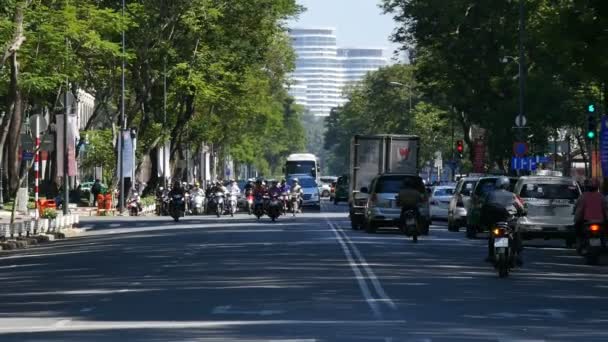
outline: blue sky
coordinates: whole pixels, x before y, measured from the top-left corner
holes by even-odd
[[[297,0],[300,4],[308,9],[297,21],[291,24],[292,27],[336,27],[339,47],[377,47],[386,48],[389,56],[397,46],[390,42],[389,37],[395,27],[395,23],[390,15],[383,15],[381,10],[378,6],[379,0]]]

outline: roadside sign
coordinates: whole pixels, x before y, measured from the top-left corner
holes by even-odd
[[[521,128],[522,127],[526,127],[527,123],[527,119],[523,114],[522,116],[521,114],[516,117],[515,124],[516,126]]]
[[[526,170],[533,171],[538,168],[538,164],[545,163],[549,163],[551,160],[551,158],[543,156],[535,156],[531,157],[513,157],[511,161],[511,169],[516,170]]]
[[[515,142],[513,145],[513,154],[517,157],[521,157],[525,156],[528,152],[528,144],[524,142]]]
[[[601,119],[600,136],[600,158],[601,162],[602,170],[604,177],[608,176],[608,116],[603,115]]]
[[[30,161],[34,159],[34,152],[28,151],[23,151],[22,154],[22,160]]]

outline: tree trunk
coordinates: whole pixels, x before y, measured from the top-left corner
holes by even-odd
[[[15,52],[11,61],[11,88],[13,100],[13,111],[9,126],[8,136],[7,137],[8,149],[7,153],[8,161],[8,176],[10,193],[14,193],[19,186],[20,172],[20,160],[19,156],[20,136],[22,123],[23,103],[21,91],[18,83],[19,75],[19,64],[17,58],[17,53]]]

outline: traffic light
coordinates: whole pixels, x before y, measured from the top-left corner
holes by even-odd
[[[587,139],[591,140],[595,139],[596,133],[596,121],[594,113],[595,113],[595,106],[593,103],[589,104],[587,108],[588,116],[588,127],[586,135]]]
[[[458,158],[463,159],[464,145],[462,140],[458,140],[456,143],[456,150]]]

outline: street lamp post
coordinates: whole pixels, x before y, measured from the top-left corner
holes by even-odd
[[[400,82],[392,81],[394,82],[390,82],[391,85],[399,87],[403,87],[408,89],[409,101],[409,112],[407,113],[411,114],[412,110],[412,90],[411,85],[407,84],[404,84]]]

